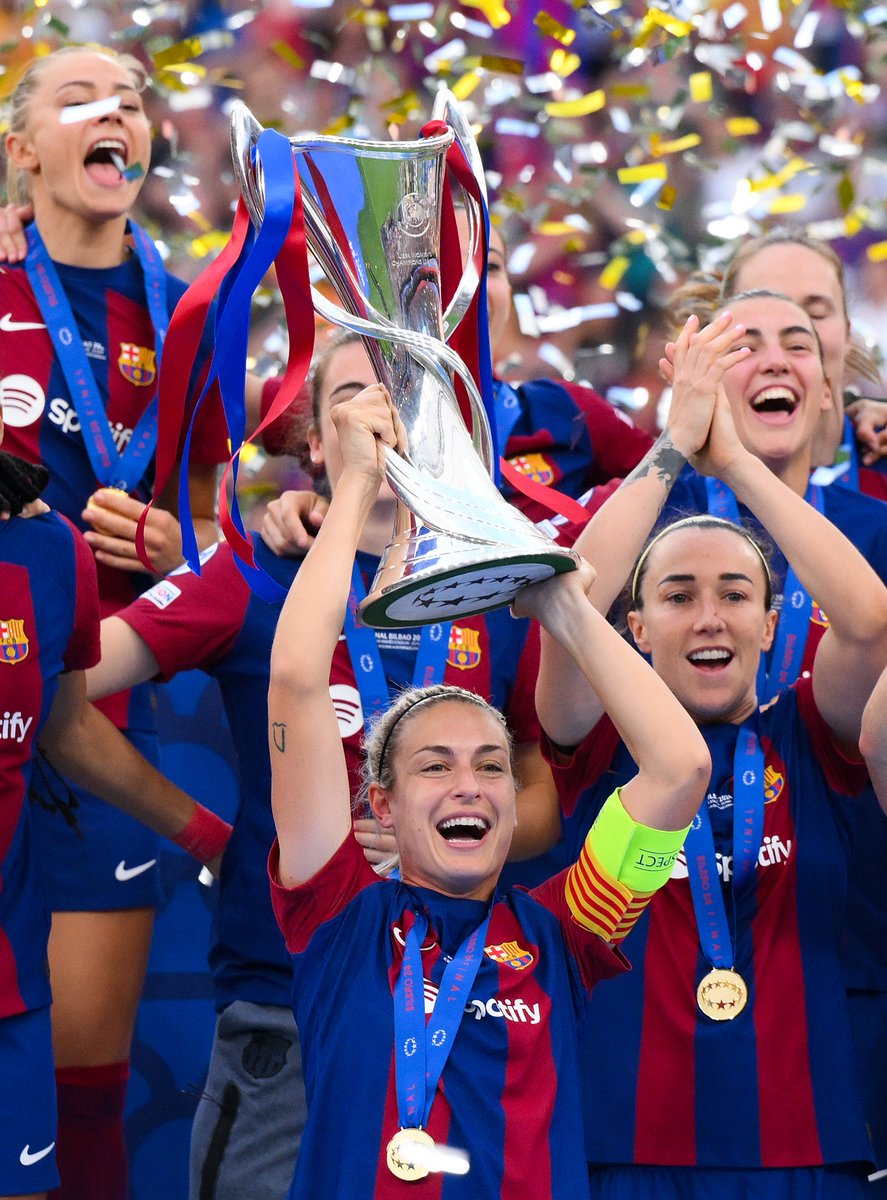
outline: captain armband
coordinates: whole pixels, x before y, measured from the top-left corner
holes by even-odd
[[[670,877],[688,830],[662,831],[639,824],[630,817],[621,801],[621,789],[617,788],[608,798],[588,834],[578,859],[568,871],[565,886],[566,899],[574,920],[612,943],[621,941],[633,926],[654,894]]]

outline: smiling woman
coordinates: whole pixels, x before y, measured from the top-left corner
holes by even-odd
[[[601,563],[589,597],[603,613],[629,578],[631,582],[629,625],[637,646],[701,729],[712,756],[712,779],[671,878],[640,923],[633,975],[593,995],[580,1059],[591,1080],[608,1078],[608,1091],[586,1087],[586,1143],[596,1197],[641,1200],[662,1195],[741,1200],[762,1187],[770,1197],[864,1198],[870,1149],[861,1103],[841,968],[848,832],[866,777],[856,746],[864,707],[887,659],[887,590],[850,542],[792,487],[823,393],[822,358],[808,318],[793,302],[769,294],[741,297],[702,331],[692,317],[662,364],[674,383],[669,426],[652,454],[602,507],[576,543],[578,550]],[[631,775],[634,752],[610,721],[584,676],[553,639],[544,635],[537,698],[539,717],[549,737],[565,818],[565,854],[582,842],[614,783]],[[754,515],[790,562],[789,603],[776,623],[767,555],[747,528],[707,513],[668,523],[643,547],[685,460]],[[807,629],[811,594],[822,626],[812,672],[792,687]],[[774,668],[761,672],[761,659],[775,641]],[[650,1099],[654,1084],[670,1098],[667,1106]],[[792,1080],[792,1102],[786,1105],[785,1080]]]
[[[147,583],[133,545],[136,523],[153,492],[157,377],[169,315],[185,286],[167,274],[154,243],[129,218],[150,165],[151,131],[142,100],[146,74],[136,60],[99,47],[71,46],[32,61],[11,95],[5,145],[9,194],[33,208],[25,259],[8,264],[0,275],[0,388],[8,449],[51,470],[46,500],[83,531],[96,559],[103,616],[130,602]],[[122,1121],[130,1043],[159,894],[156,836],[74,787],[76,821],[65,820],[66,782],[39,779],[34,817],[53,913],[50,960],[55,995],[52,1015],[60,1101],[59,1157],[64,1199],[115,1200],[127,1190]],[[203,545],[215,542],[215,468],[228,457],[226,432],[211,404],[197,415],[195,436],[200,448],[188,483]],[[176,506],[178,483],[175,479],[148,518],[146,544],[153,563],[164,572],[181,563],[181,538]],[[113,696],[102,707],[155,761],[158,754],[150,688]],[[198,371],[205,369],[210,347],[202,346]]]
[[[510,740],[501,715],[480,696],[447,685],[407,690],[379,717],[366,746],[368,797],[377,820],[394,834],[400,858],[399,879],[380,879],[367,864],[352,834],[348,772],[328,679],[349,600],[354,556],[382,484],[382,446],[398,446],[399,422],[387,391],[374,384],[331,409],[341,454],[331,507],[286,599],[275,633],[268,698],[273,807],[278,839],[270,859],[274,907],[294,959],[295,1009],[307,1062],[308,1118],[290,1196],[364,1200],[404,1196],[404,1184],[442,1170],[468,1176],[446,1181],[446,1195],[473,1200],[539,1200],[555,1195],[588,1196],[578,1108],[577,1015],[592,984],[625,969],[618,946],[670,869],[709,765],[694,725],[647,666],[590,606],[584,592],[592,573],[587,566],[519,593],[514,614],[538,617],[575,658],[633,748],[639,770],[612,801],[573,867],[530,892],[496,890],[515,827],[517,786]],[[361,1100],[361,1115],[341,1134],[341,1082],[346,1077]],[[431,1179],[415,1195],[441,1194]]]

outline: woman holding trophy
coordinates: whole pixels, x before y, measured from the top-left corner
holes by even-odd
[[[394,833],[400,855],[400,879],[381,880],[367,866],[352,836],[350,786],[328,676],[348,604],[354,555],[382,480],[382,447],[397,446],[402,430],[385,389],[376,384],[332,409],[343,465],[329,513],[290,590],[274,636],[268,713],[274,814],[279,838],[270,862],[275,909],[294,959],[296,1013],[303,1041],[309,1116],[291,1196],[387,1197],[407,1194],[403,1183],[445,1169],[468,1177],[446,1181],[444,1194],[476,1198],[584,1195],[587,1188],[576,1105],[575,1021],[585,988],[623,968],[616,946],[663,877],[632,874],[629,842],[655,849],[670,866],[709,765],[697,731],[643,662],[589,605],[584,594],[587,572],[572,572],[520,594],[515,611],[536,617],[574,653],[635,752],[639,772],[616,797],[573,868],[531,893],[496,895],[496,883],[515,828],[515,785],[509,740],[498,713],[472,694],[446,687],[405,691],[379,720],[367,745],[368,799],[380,824]],[[345,1078],[362,1098],[344,1136],[334,1119]],[[605,893],[613,900],[607,937],[591,932],[589,910]],[[415,1196],[439,1194],[439,1185],[430,1180],[410,1186]]]

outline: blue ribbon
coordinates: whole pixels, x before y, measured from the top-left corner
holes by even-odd
[[[405,935],[403,961],[394,989],[395,1071],[399,1123],[402,1128],[426,1128],[440,1078],[454,1043],[470,991],[482,961],[484,945],[495,897],[484,921],[465,940],[445,968],[432,1012],[426,1025],[424,1001],[424,980],[421,957],[421,945],[429,926],[425,911],[415,912],[415,921]]]
[[[205,385],[194,407],[182,455],[183,466],[188,461],[197,412],[213,383],[217,378],[233,451],[242,444],[245,433],[245,376],[252,297],[283,245],[291,225],[295,191],[295,169],[289,140],[274,130],[264,130],[258,140],[257,150],[262,162],[265,193],[265,215],[258,233],[251,230],[239,259],[220,286],[215,321],[214,351]],[[187,472],[183,469],[180,481],[179,505],[183,539],[183,554],[191,569],[199,573],[199,549],[190,514],[190,501],[187,488]],[[250,566],[235,555],[235,563],[254,591],[268,602],[278,602],[287,592],[259,568]],[[238,461],[235,457],[231,470],[234,500],[231,505],[232,520],[238,531],[246,536],[236,499]]]
[[[734,947],[726,908],[718,874],[714,840],[707,801],[704,801],[685,839],[685,854],[701,949],[707,961],[714,967],[729,969],[734,966]],[[764,755],[752,719],[739,728],[734,756],[733,792],[734,798],[733,825],[733,869],[731,889],[734,917],[736,901],[751,881],[762,843],[764,820]]]
[[[138,422],[125,452],[121,455],[114,444],[106,411],[73,314],[56,269],[34,221],[25,231],[29,248],[24,267],[67,384],[69,393],[80,423],[85,447],[98,483],[130,492],[140,483],[153,458],[157,441],[157,398],[153,398]],[[158,368],[169,322],[165,270],[155,245],[139,227],[130,223],[134,249],[144,277],[147,304],[155,335],[155,355]]]
[[[769,670],[766,657],[762,656],[757,678],[757,696],[759,704],[766,704],[797,679],[804,656],[812,611],[812,600],[789,562],[783,592],[783,602],[778,619],[774,644],[769,655]],[[741,525],[738,505],[732,490],[718,480],[705,477],[709,514]],[[824,513],[824,493],[820,486],[811,482],[808,486],[806,499],[820,514]]]
[[[503,454],[514,427],[521,415],[520,400],[517,393],[513,387],[505,381],[496,379],[494,383],[495,407],[495,425],[501,452]]]
[[[357,618],[358,606],[366,593],[359,565],[356,561],[352,570],[351,589],[344,622],[344,631],[364,716],[365,728],[367,732],[374,716],[386,710],[392,701],[375,631],[359,623]],[[447,661],[451,624],[446,622],[422,627],[412,681],[414,687],[430,686],[443,680]]]

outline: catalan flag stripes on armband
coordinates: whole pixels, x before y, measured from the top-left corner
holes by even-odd
[[[578,859],[567,871],[565,883],[565,896],[572,915],[578,924],[612,943],[621,942],[630,931],[655,892],[636,893],[614,878],[601,864],[590,846],[590,833],[584,843]]]

